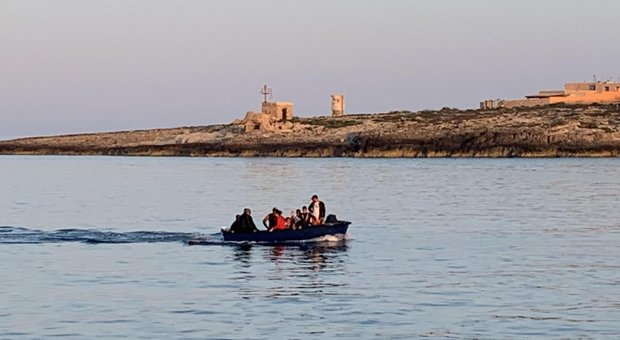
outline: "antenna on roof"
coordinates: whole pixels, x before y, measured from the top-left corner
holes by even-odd
[[[268,96],[270,100],[272,97],[272,89],[270,88],[266,85],[264,85],[260,93],[263,94],[264,98],[264,102],[265,104],[268,100]]]
[[[593,76],[593,82],[596,83],[597,82],[597,78],[595,73]]]

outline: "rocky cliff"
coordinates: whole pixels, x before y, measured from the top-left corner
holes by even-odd
[[[405,111],[380,114],[365,114],[336,117],[297,118],[289,122],[275,123],[267,129],[248,130],[241,121],[226,125],[56,136],[18,139],[0,142],[0,154],[85,155],[230,156],[323,157],[549,157],[582,156],[604,157],[620,155],[620,105],[553,105],[544,107],[491,110],[461,110],[445,108],[441,110],[413,112]]]

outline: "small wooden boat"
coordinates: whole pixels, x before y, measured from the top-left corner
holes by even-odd
[[[270,232],[268,231],[260,231],[249,233],[232,233],[227,230],[222,230],[223,241],[242,242],[273,243],[282,243],[292,241],[302,241],[315,239],[326,236],[342,235],[346,234],[348,227],[352,222],[335,220],[333,220],[328,223],[306,227],[302,229],[298,229],[294,230],[290,229]]]

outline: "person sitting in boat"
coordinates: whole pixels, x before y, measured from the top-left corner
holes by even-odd
[[[295,210],[291,210],[289,217],[285,218],[285,219],[287,226],[288,229],[295,229],[296,219],[296,215],[297,217]]]
[[[239,223],[241,215],[236,215],[235,218],[235,220],[231,225],[229,229],[229,231],[234,232],[239,229]]]
[[[301,211],[302,225],[304,227],[310,225],[310,215],[306,206],[303,206]]]
[[[293,218],[293,229],[302,229],[304,226],[304,220],[301,209],[297,209]]]
[[[245,208],[242,215],[237,215],[235,222],[231,226],[230,231],[234,233],[249,233],[259,231],[255,224],[251,215],[251,211],[249,208]]]
[[[273,228],[276,224],[277,220],[277,213],[275,213],[279,210],[276,207],[272,208],[272,212],[266,215],[263,220],[262,222],[265,227],[269,230]]]
[[[277,231],[285,230],[288,229],[285,218],[282,215],[282,211],[276,209],[276,221],[275,226],[269,229],[270,232]]]
[[[314,225],[322,224],[324,221],[326,209],[325,208],[325,204],[319,200],[318,195],[314,194],[311,198],[311,202],[308,208],[310,219],[311,224]]]

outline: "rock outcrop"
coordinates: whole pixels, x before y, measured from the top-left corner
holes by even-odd
[[[268,156],[291,157],[515,157],[620,156],[620,107],[616,105],[595,105],[581,106],[553,105],[544,107],[489,110],[461,110],[445,108],[441,110],[415,112],[403,111],[379,114],[350,115],[339,117],[295,118],[291,121],[279,122],[264,118],[261,113],[248,113],[244,119],[225,125],[72,135],[18,139],[0,142],[0,154],[144,155],[189,156]]]
[[[247,112],[247,113],[244,119],[240,124],[243,124],[245,133],[255,131],[270,131],[274,129],[273,125],[275,121],[272,116],[261,112]]]

